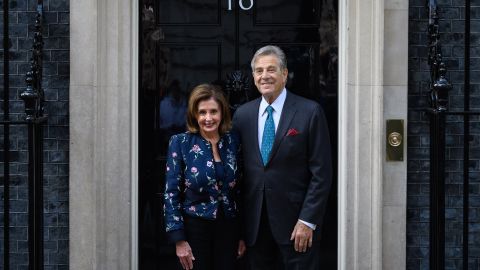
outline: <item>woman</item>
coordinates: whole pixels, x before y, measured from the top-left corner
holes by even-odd
[[[166,172],[165,207],[165,216],[167,236],[176,246],[176,253],[183,269],[192,269],[221,270],[234,269],[235,260],[245,252],[245,244],[239,237],[238,183],[240,179],[240,171],[237,166],[238,154],[240,147],[238,138],[229,132],[231,125],[231,119],[228,105],[223,93],[212,85],[203,84],[194,88],[189,99],[187,118],[187,132],[172,136],[169,143]]]

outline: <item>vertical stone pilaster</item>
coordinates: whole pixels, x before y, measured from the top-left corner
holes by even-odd
[[[339,241],[339,269],[382,269],[383,251],[383,204],[384,116],[383,100],[384,96],[384,0],[371,0],[365,1],[355,0],[353,1],[340,1],[340,41],[339,108]]]
[[[132,37],[133,33],[132,20],[133,13],[137,4],[127,0],[115,0],[99,1],[87,0],[85,1],[72,1],[71,26],[71,83],[70,110],[71,118],[70,193],[70,269],[132,269],[131,259],[132,239],[132,170],[132,84]]]
[[[405,269],[406,169],[406,161],[394,164],[385,162],[385,120],[391,118],[406,119],[407,106],[408,12],[408,0],[377,0],[357,1],[340,1],[340,40],[339,129],[339,269]]]
[[[407,204],[406,200],[407,184],[407,149],[408,87],[408,0],[385,0],[385,19],[384,38],[385,42],[384,59],[384,119],[404,119],[404,134],[403,138],[404,156],[403,161],[389,162],[383,159],[383,223],[382,227],[383,249],[382,261],[383,269],[406,269],[406,210]],[[387,138],[385,132],[383,138]]]

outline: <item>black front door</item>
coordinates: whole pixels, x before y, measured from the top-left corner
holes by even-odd
[[[185,117],[188,95],[194,86],[207,82],[221,85],[228,96],[233,111],[240,104],[260,96],[252,82],[250,63],[253,54],[261,45],[272,44],[280,46],[287,55],[289,74],[287,89],[297,94],[317,101],[323,106],[329,121],[333,149],[336,150],[337,110],[337,79],[338,19],[337,0],[146,0],[141,0],[140,39],[139,150],[139,189],[140,269],[171,269],[176,260],[174,247],[165,241],[162,202],[164,186],[165,156],[170,135],[185,131]],[[337,233],[336,182],[335,178],[324,230],[321,256],[326,269],[336,269],[336,237]],[[247,269],[240,265],[238,269]]]

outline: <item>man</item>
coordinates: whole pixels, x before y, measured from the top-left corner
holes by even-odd
[[[285,55],[281,49],[275,46],[264,46],[256,52],[251,63],[255,84],[262,96],[241,106],[236,112],[234,118],[234,129],[241,135],[244,166],[244,181],[243,185],[245,230],[248,258],[251,269],[276,269],[274,265],[283,265],[283,269],[319,269],[319,242],[321,228],[331,183],[331,160],[328,130],[325,118],[321,108],[317,103],[295,95],[285,89],[288,73]]]

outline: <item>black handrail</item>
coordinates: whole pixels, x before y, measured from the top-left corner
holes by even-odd
[[[429,54],[428,63],[430,67],[430,107],[428,110],[430,117],[430,269],[437,270],[443,270],[445,267],[445,164],[445,137],[446,113],[448,110],[448,93],[452,87],[446,78],[446,68],[442,58],[439,30],[439,21],[437,0],[427,0],[426,4],[429,15],[428,29],[429,45]]]

